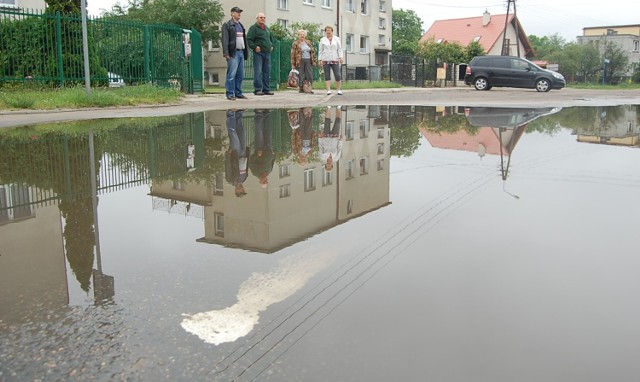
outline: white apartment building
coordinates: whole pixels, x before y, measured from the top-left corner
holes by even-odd
[[[277,23],[287,28],[296,22],[321,24],[321,28],[327,25],[334,26],[334,35],[340,37],[345,53],[345,64],[348,68],[347,79],[356,79],[363,70],[368,67],[388,65],[392,38],[392,0],[219,0],[226,14],[223,23],[230,19],[230,10],[234,5],[243,9],[241,21],[246,29],[256,22],[255,17],[261,11],[267,16],[267,26]],[[224,84],[226,65],[218,42],[210,42],[204,53],[205,60],[204,69],[206,73],[205,80],[210,84]]]
[[[46,9],[46,3],[42,0],[0,0],[0,9],[4,10],[8,9],[25,10],[23,11],[32,10],[36,10],[40,11]]]

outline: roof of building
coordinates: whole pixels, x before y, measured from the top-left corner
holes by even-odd
[[[423,42],[433,38],[436,41],[440,40],[450,42],[457,42],[464,46],[468,45],[474,41],[478,41],[487,53],[497,44],[501,43],[502,35],[505,27],[505,23],[511,23],[518,30],[520,40],[524,46],[528,56],[533,51],[530,43],[520,23],[514,14],[503,14],[499,15],[489,15],[490,20],[488,24],[483,26],[483,16],[456,19],[436,20],[419,41]]]

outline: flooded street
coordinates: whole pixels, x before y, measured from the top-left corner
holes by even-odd
[[[640,106],[506,108],[484,107],[350,105],[272,109],[217,110],[172,116],[91,120],[0,129],[0,381],[51,380],[106,381],[392,381],[634,381],[640,373],[640,330],[638,232],[640,225]]]

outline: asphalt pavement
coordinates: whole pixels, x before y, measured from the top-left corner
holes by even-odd
[[[469,87],[420,88],[406,87],[404,88],[345,90],[343,95],[338,95],[334,90],[330,96],[324,90],[316,89],[314,94],[302,94],[295,90],[288,89],[276,92],[271,96],[258,96],[247,94],[248,99],[227,100],[224,94],[206,95],[186,95],[179,103],[163,105],[144,105],[132,107],[94,108],[71,110],[0,110],[0,128],[66,121],[130,117],[166,116],[213,110],[269,108],[290,108],[344,105],[405,105],[428,106],[482,106],[505,107],[550,107],[595,106],[640,105],[640,89],[626,90],[586,90],[569,88],[542,93],[529,89],[495,88],[489,91],[478,91]]]

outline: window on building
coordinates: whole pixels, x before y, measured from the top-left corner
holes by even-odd
[[[377,138],[379,139],[383,139],[385,136],[385,132],[384,128],[378,128],[377,131]]]
[[[289,25],[289,20],[283,19],[278,19],[277,22],[283,29],[288,29]]]
[[[378,35],[378,45],[381,46],[385,46],[386,42],[386,36],[382,34]]]
[[[353,52],[353,47],[354,35],[349,33],[346,34],[345,43],[345,51],[349,52]]]
[[[386,29],[386,19],[384,18],[379,18],[379,20],[378,25],[379,29]]]
[[[322,7],[331,8],[331,0],[322,0]]]
[[[363,14],[365,15],[369,13],[369,0],[360,0],[360,8],[361,14]]]
[[[288,0],[278,0],[277,7],[278,9],[283,10],[288,10]]]
[[[384,159],[379,159],[377,163],[377,167],[378,171],[380,171],[384,170]]]
[[[0,6],[5,5],[17,6],[16,1],[17,0],[0,0]]]
[[[346,169],[345,173],[346,177],[347,180],[352,179],[355,177],[355,160],[353,159],[351,160],[346,162]]]
[[[214,177],[214,195],[221,196],[223,195],[224,177],[223,173],[216,173]]]
[[[378,10],[381,12],[386,12],[386,1],[384,0],[380,0],[379,2],[379,6]]]
[[[311,5],[313,4],[313,0],[303,0],[303,4],[311,4]]]
[[[306,192],[315,190],[316,186],[315,177],[315,169],[308,169],[304,171],[304,191]]]
[[[354,6],[355,0],[346,0],[345,6],[345,10],[348,12],[355,12],[355,4]]]
[[[289,164],[281,164],[279,168],[279,177],[282,178],[289,177],[290,175],[291,165]]]
[[[347,214],[349,214],[353,213],[353,201],[351,198],[347,203]]]
[[[364,120],[360,120],[359,130],[360,134],[360,138],[363,139],[368,137],[370,128],[369,125],[369,120],[367,119],[362,119]]]
[[[333,173],[332,171],[328,171],[325,169],[323,169],[323,184],[321,185],[325,186],[332,185],[333,183]]]
[[[26,218],[34,216],[31,206],[31,191],[30,187],[20,184],[11,184],[9,185],[0,185],[0,223]]]
[[[361,36],[360,39],[360,53],[369,53],[369,37],[367,36]]]
[[[378,155],[384,154],[384,143],[378,143],[377,148],[377,154],[380,154]]]
[[[214,226],[215,236],[222,237],[224,237],[224,214],[222,213],[214,213]]]
[[[279,197],[282,198],[290,197],[290,185],[288,184],[284,184],[286,185],[281,185],[279,189]]]
[[[633,43],[633,50],[636,52],[640,51],[640,40],[634,40]]]
[[[208,43],[208,51],[219,51],[220,47],[220,41],[216,40],[209,40]]]
[[[368,174],[369,164],[369,158],[367,157],[363,157],[359,159],[360,175],[364,175]]]
[[[345,124],[345,139],[348,140],[353,140],[354,138],[354,125],[353,121],[347,121]]]

